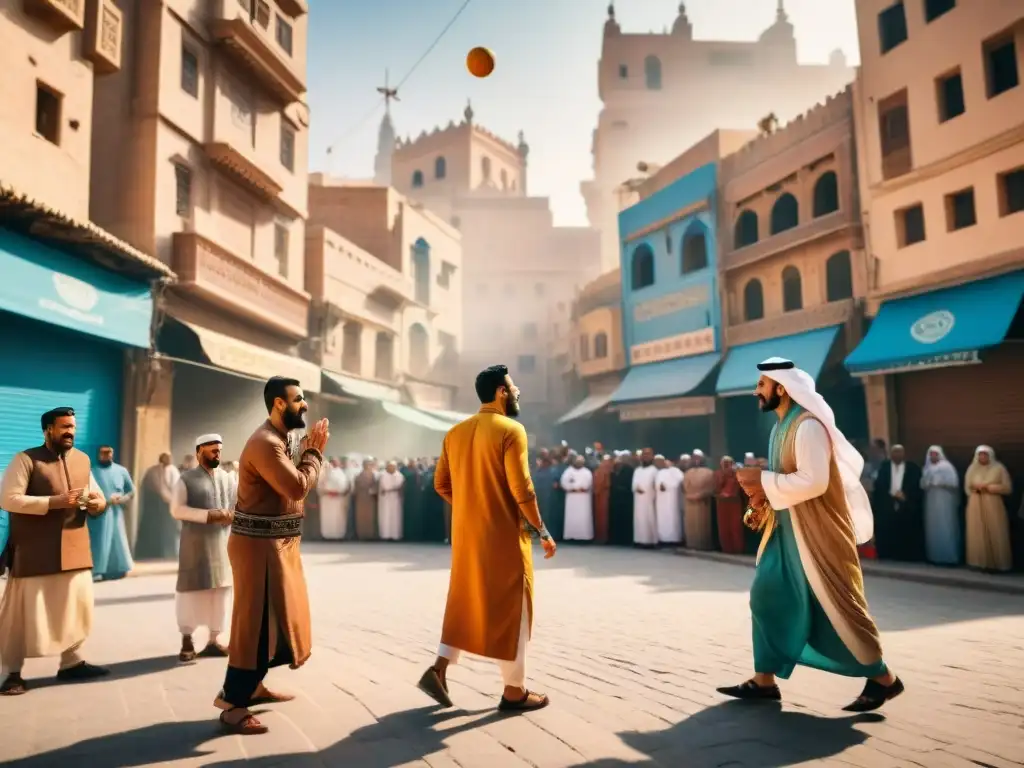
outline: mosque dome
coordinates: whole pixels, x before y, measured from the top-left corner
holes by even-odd
[[[680,2],[678,8],[678,15],[672,27],[672,34],[685,37],[692,40],[693,34],[693,30],[692,25],[686,13],[685,2]]]

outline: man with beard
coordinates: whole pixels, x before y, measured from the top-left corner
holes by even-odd
[[[798,664],[850,677],[868,678],[860,696],[844,709],[854,712],[872,711],[903,692],[903,685],[883,661],[878,631],[867,609],[857,545],[871,538],[873,513],[861,482],[863,458],[836,426],[833,411],[816,390],[813,378],[786,359],[770,358],[757,366],[762,373],[754,392],[762,411],[775,413],[778,419],[769,439],[770,471],[744,467],[736,476],[751,501],[746,523],[764,531],[749,600],[753,621],[754,676],[742,684],[717,689],[735,698],[779,701],[782,697],[775,678],[788,679]]]
[[[531,636],[533,613],[533,541],[525,522],[539,531],[547,559],[554,555],[557,546],[542,523],[529,471],[528,442],[524,427],[513,419],[519,414],[518,392],[505,366],[490,366],[476,377],[475,388],[482,405],[478,414],[453,427],[446,435],[435,477],[435,488],[453,507],[452,566],[438,658],[419,680],[419,688],[444,707],[453,707],[447,685],[446,670],[465,652],[497,660],[505,684],[498,710],[518,712],[540,709],[549,703],[548,696],[529,691],[525,685],[527,645]]]
[[[220,435],[211,433],[195,438],[197,467],[182,473],[173,491],[170,514],[182,524],[176,592],[176,618],[182,638],[179,660],[187,664],[197,657],[192,635],[198,627],[205,627],[208,631],[208,642],[198,655],[202,657],[224,657],[228,655],[221,637],[231,591],[231,572],[227,549],[228,527],[233,521],[235,500],[231,480],[220,466],[222,443]]]
[[[684,473],[674,464],[666,460],[664,456],[658,455],[654,458],[658,470],[655,478],[656,486],[656,515],[658,539],[660,544],[679,544],[682,539],[681,487],[684,479]]]
[[[127,468],[114,462],[114,448],[105,444],[98,449],[98,465],[92,473],[107,501],[105,513],[87,519],[93,562],[93,575],[96,582],[122,579],[133,567],[124,511],[136,492]]]
[[[609,516],[612,472],[615,467],[611,455],[604,454],[600,464],[593,474],[594,491],[593,495],[594,515],[594,542],[600,544],[607,544],[609,539]]]
[[[632,486],[634,469],[629,460],[630,456],[629,451],[617,451],[610,486],[609,540],[611,544],[619,546],[629,546],[633,544],[634,513],[633,509],[634,497]]]
[[[879,559],[903,561],[919,561],[924,559],[923,492],[921,488],[922,469],[914,463],[906,461],[903,445],[893,445],[888,460],[881,464],[874,482],[871,497],[876,529],[875,539]]]
[[[283,664],[297,670],[307,661],[312,647],[309,604],[300,551],[303,500],[316,485],[330,434],[327,418],[312,425],[302,443],[302,452],[296,467],[289,448],[288,433],[305,426],[304,417],[308,407],[298,380],[273,376],[264,386],[264,402],[270,416],[247,441],[239,460],[240,468],[238,494],[228,547],[235,593],[232,614],[229,662],[224,686],[214,705],[223,710],[220,719],[225,731],[242,735],[262,734],[268,730],[248,708],[255,702],[291,700],[291,696],[272,694],[262,682],[269,669]]]
[[[108,674],[106,669],[89,664],[81,658],[78,651],[91,632],[94,607],[92,563],[86,517],[99,515],[105,508],[105,499],[92,474],[89,456],[74,448],[76,421],[74,409],[65,406],[43,413],[41,421],[44,444],[16,454],[6,469],[0,488],[0,507],[10,513],[8,545],[3,557],[9,567],[9,576],[0,604],[0,695],[21,695],[28,689],[20,673],[25,659],[60,655],[58,682],[86,681]]]
[[[336,458],[332,458],[328,466],[323,468],[318,483],[318,497],[320,517],[320,537],[327,541],[338,541],[345,539],[348,520],[348,510],[351,485],[343,467],[344,458],[340,461]]]
[[[398,462],[390,459],[386,464],[385,470],[378,479],[378,510],[379,534],[381,539],[387,541],[399,541],[403,539],[403,499],[405,478],[398,470]]]
[[[648,447],[642,450],[640,459],[641,465],[632,475],[632,490],[634,494],[633,507],[634,512],[633,517],[634,526],[633,543],[638,546],[647,548],[658,546],[658,535],[656,505],[656,478],[658,470],[653,464],[654,456],[653,449]]]

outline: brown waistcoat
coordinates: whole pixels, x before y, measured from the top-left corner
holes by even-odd
[[[51,575],[63,572],[88,569],[92,567],[90,540],[86,523],[87,513],[76,509],[52,509],[44,515],[14,513],[10,514],[10,537],[11,575],[15,578]],[[73,448],[62,458],[43,445],[23,452],[32,461],[32,469],[25,495],[47,497],[61,494],[68,490],[90,487],[91,462],[87,454]]]

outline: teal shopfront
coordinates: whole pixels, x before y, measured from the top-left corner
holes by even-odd
[[[77,447],[93,455],[100,444],[119,445],[126,349],[149,347],[153,303],[149,283],[125,278],[80,257],[0,228],[0,433],[0,467],[5,467],[16,452],[41,443],[40,414],[56,406],[74,407],[78,424]]]

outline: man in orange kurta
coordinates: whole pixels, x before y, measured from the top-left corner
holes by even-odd
[[[610,455],[604,455],[600,464],[594,472],[593,483],[594,518],[594,543],[607,544],[609,536],[609,510],[612,472],[614,468],[614,463]]]
[[[542,708],[549,703],[548,696],[528,691],[525,684],[526,652],[532,629],[533,607],[532,535],[526,523],[539,531],[546,558],[554,556],[556,545],[541,520],[529,467],[527,437],[523,426],[511,418],[519,414],[519,391],[504,366],[489,366],[476,377],[475,388],[482,405],[478,413],[453,427],[445,437],[433,484],[438,494],[452,506],[452,560],[450,583],[439,651],[434,664],[423,675],[418,686],[442,706],[452,707],[445,674],[449,665],[456,663],[462,651],[497,660],[505,683],[498,709],[519,712]]]
[[[294,697],[269,691],[262,681],[270,668],[286,665],[295,670],[309,660],[312,638],[308,596],[300,552],[304,499],[317,484],[329,435],[329,424],[325,418],[312,426],[304,439],[297,467],[288,443],[288,432],[305,427],[304,416],[308,409],[298,380],[274,376],[265,384],[264,399],[269,418],[248,439],[239,459],[239,483],[227,548],[232,571],[234,590],[228,665],[224,686],[214,704],[222,710],[221,723],[226,731],[241,735],[263,734],[268,730],[248,708],[255,703],[288,701]]]

